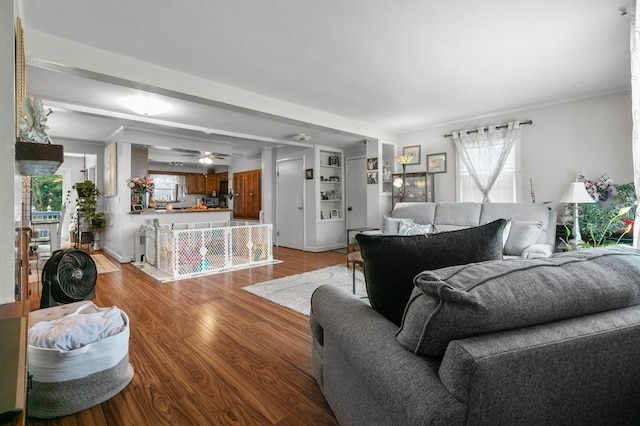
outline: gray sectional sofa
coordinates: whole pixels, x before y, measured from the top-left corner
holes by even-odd
[[[382,232],[386,234],[394,234],[399,232],[400,219],[407,219],[421,225],[428,225],[428,232],[437,232],[457,230],[480,225],[502,218],[510,221],[506,232],[509,237],[505,247],[505,258],[520,257],[524,258],[547,257],[554,251],[556,235],[556,223],[557,215],[556,211],[542,204],[524,203],[504,203],[445,202],[441,203],[396,203],[389,219],[385,217],[382,227]],[[528,240],[529,236],[533,236],[533,241]]]
[[[620,246],[553,254],[548,258],[496,260],[457,265],[417,274],[412,292],[400,327],[361,299],[346,291],[330,285],[319,287],[311,299],[312,357],[314,376],[341,425],[537,425],[640,424],[640,251]]]

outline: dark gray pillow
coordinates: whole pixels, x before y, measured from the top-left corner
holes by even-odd
[[[502,258],[503,249],[502,234],[506,223],[506,219],[500,219],[481,226],[427,235],[372,235],[360,234],[356,235],[364,263],[364,272],[368,297],[372,307],[398,326],[401,324],[403,313],[414,286],[413,278],[422,271],[469,263]]]
[[[640,304],[640,251],[624,246],[617,246],[576,251],[559,254],[543,259],[494,261],[446,268],[434,271],[425,271],[416,277],[414,290],[408,303],[402,325],[396,337],[399,343],[412,352],[435,357],[442,357],[450,341],[481,334],[543,323],[636,305]]]

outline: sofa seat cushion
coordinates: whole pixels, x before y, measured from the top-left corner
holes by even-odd
[[[449,232],[438,233],[427,235],[372,235],[360,234],[356,235],[364,263],[364,272],[368,297],[372,307],[398,326],[400,326],[405,307],[414,288],[413,278],[422,271],[469,263],[502,258],[503,247],[502,235],[506,220],[501,219],[485,225]]]
[[[533,325],[636,305],[640,304],[640,251],[624,246],[617,246],[561,253],[545,259],[495,261],[451,267],[420,273],[415,280],[416,287],[410,297],[401,327],[396,337],[400,344],[414,353],[437,357],[442,357],[450,341],[496,331]]]

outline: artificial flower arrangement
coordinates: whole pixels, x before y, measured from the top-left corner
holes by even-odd
[[[610,199],[614,194],[614,186],[613,182],[606,174],[602,174],[598,179],[592,180],[587,179],[584,175],[580,174],[577,179],[584,182],[587,191],[595,201],[606,201]]]
[[[128,180],[128,186],[140,194],[144,194],[146,193],[153,194],[154,190],[154,184],[153,180],[148,176],[140,177],[134,176]]]
[[[632,225],[635,214],[635,188],[634,183],[616,184],[604,173],[598,179],[590,180],[582,174],[578,176],[578,180],[584,182],[587,191],[596,202],[579,205],[580,226],[581,234],[586,241],[582,243],[581,248],[593,247],[611,244],[618,244],[624,236],[632,235],[633,231]],[[570,233],[567,227],[567,240],[569,239]],[[573,215],[573,206],[568,207]]]

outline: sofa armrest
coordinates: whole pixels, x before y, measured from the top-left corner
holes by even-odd
[[[538,243],[539,244],[534,244],[524,249],[521,255],[522,259],[530,259],[537,258],[550,257],[553,253],[553,247],[548,244]]]
[[[346,290],[330,285],[318,287],[312,295],[310,321],[314,336],[312,351],[313,362],[322,362],[321,366],[314,365],[314,375],[340,424],[360,425],[383,424],[463,424],[466,406],[455,399],[438,378],[439,359],[415,355],[400,346],[395,337],[397,327],[363,301]]]

